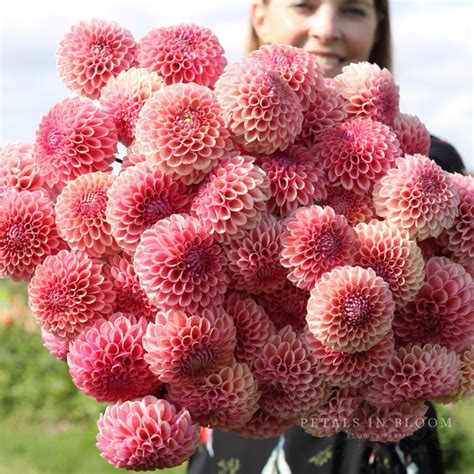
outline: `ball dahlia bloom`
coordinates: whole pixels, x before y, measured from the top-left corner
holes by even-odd
[[[142,287],[145,291],[151,303],[164,310],[170,309],[175,310],[183,309],[193,313],[220,305],[223,302],[229,279],[226,272],[227,260],[226,256],[219,244],[215,243],[214,237],[208,234],[203,226],[196,218],[179,214],[174,214],[168,218],[159,221],[149,229],[143,232],[141,240],[134,257],[134,265]]]
[[[233,320],[236,330],[236,342],[234,354],[237,362],[245,363],[252,369],[255,361],[269,337],[275,333],[275,327],[262,307],[256,303],[254,299],[247,295],[239,293],[231,293],[226,299],[224,306],[225,310]]]
[[[137,140],[136,145],[141,153],[145,155],[149,163],[157,163],[165,173],[180,179],[187,185],[199,182],[221,161],[226,157],[233,147],[229,132],[226,127],[223,111],[213,91],[203,86],[192,83],[190,84],[177,84],[165,87],[160,93],[154,95],[143,107],[137,126],[136,134]]]
[[[67,355],[69,351],[69,347],[70,341],[66,338],[59,337],[52,334],[45,330],[46,329],[41,328],[41,334],[43,341],[44,346],[52,356],[61,361],[66,362],[67,360]]]
[[[96,107],[93,102],[76,97],[66,99],[55,105],[42,119],[36,134],[36,139],[34,147],[37,166],[40,174],[44,177],[46,184],[50,187],[61,189],[70,181],[84,174],[99,171],[107,172],[111,171],[117,149],[118,136],[112,118],[105,112]]]
[[[336,214],[343,215],[347,220],[350,226],[354,226],[361,222],[367,223],[371,221],[376,215],[372,200],[372,196],[369,194],[358,194],[351,190],[348,190],[341,186],[332,186],[327,188],[327,197],[319,203],[323,206],[329,206],[334,210]]]
[[[335,84],[339,93],[344,99],[346,103],[346,109],[349,115],[353,117],[367,118],[391,125],[399,114],[399,88],[396,84],[389,70],[385,68],[381,69],[377,64],[373,64],[366,62],[356,63],[343,67],[342,73],[335,77]]]
[[[417,116],[400,113],[395,119],[393,123],[392,128],[398,139],[401,148],[402,156],[406,154],[414,155],[415,154],[428,155],[430,149],[431,141],[430,134],[426,127]]]
[[[42,191],[48,193],[44,187],[44,179],[39,173],[35,159],[33,145],[16,143],[14,144],[8,144],[4,147],[0,147],[0,194],[12,188],[21,191],[25,190],[30,191]]]
[[[48,255],[53,254],[65,246],[58,234],[55,221],[54,203],[40,191],[18,191],[14,189],[10,189],[0,195],[0,206],[2,210],[0,214],[0,278],[10,278],[16,281],[30,279],[34,273],[36,268]]]
[[[138,60],[140,67],[146,68],[159,74],[166,85],[192,82],[212,89],[214,84],[225,68],[227,61],[224,56],[224,51],[217,37],[207,28],[193,24],[180,24],[173,26],[154,29],[145,35],[139,43]]]
[[[143,342],[146,351],[145,358],[151,370],[161,382],[180,385],[201,380],[225,366],[231,363],[236,342],[236,330],[232,318],[222,309],[212,311],[205,308],[200,314],[188,314],[184,311],[176,310],[158,313],[154,323],[149,324]]]
[[[283,150],[293,143],[296,137],[301,133],[303,120],[303,109],[297,95],[279,75],[264,63],[258,63],[248,58],[229,65],[216,83],[215,91],[223,110],[229,128],[235,140],[246,152],[253,153],[271,154],[277,150]]]
[[[325,377],[326,381],[335,386],[344,387],[359,387],[370,382],[386,365],[394,352],[394,333],[390,331],[376,344],[366,351],[354,352],[345,352],[337,351],[325,345],[306,329],[304,336],[308,349],[315,355],[318,360],[318,367],[321,374]]]
[[[285,285],[287,271],[280,263],[281,242],[280,237],[284,227],[282,223],[270,214],[264,214],[256,226],[245,234],[242,238],[232,240],[227,248],[228,268],[232,281],[232,285],[235,289],[246,291],[250,293],[269,293],[281,288]]]
[[[153,396],[147,396],[143,398],[132,401],[119,402],[109,405],[98,421],[97,445],[102,457],[115,467],[131,470],[152,470],[176,467],[186,461],[196,450],[200,442],[199,433],[199,426],[193,422],[188,411],[184,408],[179,410],[165,400],[158,399]]]
[[[126,154],[123,158],[121,169],[123,171],[132,166],[134,166],[140,163],[146,162],[146,156],[138,150],[138,145],[135,141],[133,144],[127,147]]]
[[[420,344],[424,343],[439,344],[445,346],[451,350],[461,351],[470,345],[474,339],[474,280],[461,265],[455,263],[445,257],[433,257],[425,265],[425,281],[415,299],[396,312],[393,325],[396,336],[405,343]]]
[[[135,136],[136,123],[140,112],[143,106],[151,96],[162,88],[163,84],[161,77],[156,74],[145,69],[133,67],[109,79],[106,85],[101,89],[99,103],[102,109],[112,117],[115,126],[117,130],[119,141],[128,147],[134,142]]]
[[[413,300],[423,285],[424,273],[424,261],[422,253],[415,241],[409,239],[408,231],[391,227],[384,221],[374,220],[368,224],[361,223],[356,228],[360,244],[356,252],[355,264],[364,268],[372,268],[378,276],[384,279],[389,285],[396,307],[401,307]]]
[[[234,430],[246,424],[257,410],[260,396],[255,379],[247,364],[235,363],[229,365],[210,375],[200,382],[180,385],[170,385],[168,389],[168,397],[172,403],[179,407],[185,406],[191,414],[192,418],[198,422],[200,426],[204,426],[226,430]]]
[[[234,155],[225,160],[209,175],[196,192],[191,208],[193,213],[202,223],[208,233],[215,236],[216,241],[227,243],[234,239],[243,237],[247,231],[255,227],[259,221],[261,214],[266,208],[266,202],[270,196],[268,179],[264,171],[254,164],[254,158],[247,155]]]
[[[444,229],[452,226],[459,212],[458,208],[460,200],[458,191],[449,174],[441,169],[437,164],[426,156],[418,155],[406,155],[405,157],[397,159],[395,167],[375,185],[373,195],[377,214],[386,220],[388,224],[394,227],[406,229],[412,238],[423,240],[429,237],[438,237]]]
[[[299,145],[293,145],[284,151],[278,151],[272,154],[261,157],[257,162],[269,177],[271,197],[268,202],[268,211],[280,216],[286,217],[299,207],[313,205],[316,200],[320,200],[326,197],[325,178],[325,173],[322,167],[315,159],[309,149]]]
[[[308,305],[307,321],[310,332],[322,343],[336,351],[347,352],[356,352],[367,351],[381,341],[391,328],[395,307],[389,285],[370,268],[364,269],[360,267],[344,266],[323,274],[311,293]]]
[[[293,426],[296,424],[296,420],[290,419],[283,419],[276,416],[261,409],[258,409],[249,421],[244,425],[232,431],[245,439],[257,439],[262,440],[281,436]]]
[[[332,186],[340,186],[359,194],[371,193],[375,182],[381,178],[395,165],[395,161],[400,155],[400,150],[397,138],[387,125],[365,118],[357,118],[338,123],[324,130],[318,135],[318,139],[312,150],[316,161],[320,161],[326,171],[328,184]]]
[[[56,221],[59,233],[73,249],[85,251],[93,257],[100,257],[104,255],[111,255],[119,252],[120,248],[112,234],[112,228],[106,217],[106,211],[108,199],[108,193],[115,179],[114,175],[107,173],[97,172],[83,175],[68,183],[57,198],[56,207]]]
[[[127,254],[133,255],[140,240],[142,233],[160,220],[168,217],[172,214],[183,212],[188,206],[190,202],[185,185],[172,177],[167,175],[156,165],[150,165],[146,163],[141,163],[129,168],[124,171],[115,179],[110,188],[108,195],[106,217],[116,241]]]
[[[425,344],[399,348],[398,353],[393,354],[386,367],[376,375],[372,382],[364,391],[364,398],[371,403],[377,405],[390,404],[410,400],[421,400],[434,399],[447,395],[454,390],[458,383],[460,375],[459,368],[459,361],[456,353],[438,345]]]
[[[144,358],[145,352],[142,341],[148,324],[144,318],[133,320],[121,313],[116,313],[108,320],[100,319],[83,331],[70,345],[70,349],[67,358],[70,374],[75,385],[87,395],[93,397],[99,402],[113,402],[121,400],[130,400],[153,393],[162,385],[151,371]]]
[[[329,394],[328,387],[319,371],[316,358],[308,349],[304,343],[290,327],[286,326],[276,334],[271,336],[267,341],[262,351],[255,361],[254,368],[254,373],[262,394],[260,401],[260,406],[263,410],[283,419],[294,419],[308,413],[324,402]]]
[[[382,406],[375,406],[363,401],[355,412],[347,430],[352,435],[360,439],[364,439],[382,443],[397,442],[404,438],[409,436],[422,427],[425,421],[428,408],[424,401],[408,401]]]
[[[74,25],[61,41],[56,54],[57,67],[60,78],[69,89],[83,96],[96,100],[100,95],[101,90],[106,84],[109,79],[128,69],[135,64],[137,46],[131,33],[114,22],[94,19],[89,22],[81,22],[77,25]]]
[[[289,269],[288,279],[301,289],[312,289],[323,273],[329,271],[338,266],[353,263],[354,251],[357,244],[355,230],[350,227],[345,217],[340,215],[336,215],[332,208],[313,205],[313,206],[296,210],[285,222],[286,227],[281,237],[282,244],[281,263],[284,267]]]
[[[102,264],[92,259],[85,253],[81,251],[74,251],[62,250],[56,255],[47,257],[42,264],[38,266],[28,288],[29,304],[35,319],[43,329],[58,337],[73,339],[79,335],[85,327],[92,324],[96,319],[107,317],[112,311],[112,304],[115,296],[112,290],[112,283],[102,275]]]

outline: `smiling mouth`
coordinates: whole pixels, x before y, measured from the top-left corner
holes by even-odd
[[[316,53],[315,52],[316,59],[319,64],[323,69],[327,70],[328,69],[332,69],[341,66],[345,61],[345,59],[337,56],[327,55],[320,55]]]

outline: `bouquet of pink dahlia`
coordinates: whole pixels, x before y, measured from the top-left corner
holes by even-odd
[[[317,437],[344,430],[357,437],[393,442],[416,431],[426,414],[426,400],[453,402],[474,395],[474,179],[446,172],[427,157],[431,137],[419,119],[399,112],[399,90],[388,71],[367,63],[348,65],[335,80],[326,80],[312,55],[287,45],[264,46],[245,59],[228,65],[217,37],[209,30],[192,24],[152,30],[137,44],[129,31],[112,22],[95,20],[74,26],[59,44],[57,59],[59,76],[76,95],[53,106],[40,122],[33,145],[9,144],[0,150],[0,276],[29,282],[29,302],[50,353],[68,364],[73,382],[87,395],[110,404],[98,421],[97,445],[104,459],[118,467],[142,471],[179,465],[197,449],[200,426],[228,430],[254,439],[277,436],[296,423]],[[120,169],[113,169],[119,142],[128,148]]]

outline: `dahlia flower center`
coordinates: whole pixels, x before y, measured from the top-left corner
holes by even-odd
[[[316,241],[316,245],[315,246],[319,253],[325,258],[333,257],[339,252],[341,244],[341,239],[339,235],[332,231],[327,231],[320,234]]]
[[[194,39],[186,35],[175,40],[174,45],[176,51],[185,52],[190,52],[194,51]]]
[[[195,274],[200,275],[206,273],[210,270],[211,266],[211,257],[202,247],[193,248],[187,252],[184,258],[185,263],[189,271]]]
[[[292,64],[292,62],[289,57],[279,54],[274,54],[272,57],[272,62],[277,65],[284,66],[291,66]]]
[[[59,149],[63,147],[64,139],[64,134],[56,128],[52,128],[47,135],[47,145],[46,147],[49,153],[54,153],[58,151]]]
[[[271,265],[265,265],[257,269],[256,273],[256,277],[258,280],[265,281],[271,280],[273,279],[276,272],[275,266]]]
[[[202,114],[199,110],[187,109],[180,114],[178,119],[178,123],[181,130],[191,133],[195,132],[199,130],[202,124],[203,119]]]
[[[108,43],[104,42],[100,42],[91,45],[90,51],[94,59],[108,59],[113,56],[113,49]]]
[[[352,204],[349,198],[342,193],[333,195],[328,198],[328,204],[337,214],[348,215],[352,209]]]
[[[89,218],[100,217],[105,211],[107,203],[107,196],[105,192],[101,190],[97,191],[93,191],[86,194],[81,201],[79,205],[79,210],[82,216]]]
[[[443,192],[443,186],[441,180],[437,177],[424,175],[420,177],[418,183],[424,195],[434,197],[438,195]]]
[[[197,375],[202,374],[207,372],[208,368],[214,364],[214,354],[212,350],[208,348],[202,348],[193,352],[184,359],[182,367],[183,372],[188,375]]]
[[[5,239],[7,248],[17,251],[23,249],[27,244],[29,240],[28,232],[26,231],[24,227],[18,224],[13,224],[7,231],[5,235]]]
[[[375,273],[385,281],[389,283],[392,277],[392,271],[385,265],[381,262],[377,262],[373,264],[371,264],[371,268],[375,271]]]
[[[67,295],[59,288],[54,288],[49,294],[47,300],[48,305],[51,310],[61,313],[64,313],[68,309],[69,303]]]
[[[431,335],[436,334],[440,332],[442,328],[442,324],[441,320],[438,315],[432,314],[428,314],[422,321],[422,325],[423,333],[428,337]]]
[[[354,142],[357,136],[357,134],[352,130],[343,130],[341,134],[341,139],[345,141],[350,143]]]
[[[289,166],[293,164],[293,160],[289,154],[283,152],[279,152],[275,154],[275,161],[279,164],[283,166]]]
[[[370,317],[372,310],[372,306],[364,295],[358,292],[356,292],[347,296],[341,306],[340,312],[343,319],[346,322],[351,326],[356,327],[360,327],[366,324]]]
[[[165,199],[158,198],[154,198],[145,205],[144,216],[146,220],[149,224],[153,224],[160,220],[169,216],[173,214],[174,210],[170,203]]]

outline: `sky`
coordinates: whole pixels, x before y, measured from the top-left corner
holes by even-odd
[[[56,71],[55,54],[58,43],[74,24],[94,18],[113,20],[130,30],[137,41],[153,28],[185,22],[192,22],[208,27],[217,35],[225,50],[229,62],[239,59],[243,54],[250,0],[157,0],[110,1],[84,0],[77,2],[46,0],[39,1],[3,0],[0,25],[0,146],[15,142],[32,143],[41,118],[55,103],[74,95],[61,82]],[[433,134],[452,143],[460,153],[469,170],[474,170],[473,87],[473,41],[472,22],[473,0],[391,0],[391,7],[395,55],[394,76],[400,87],[401,111],[418,116]]]

